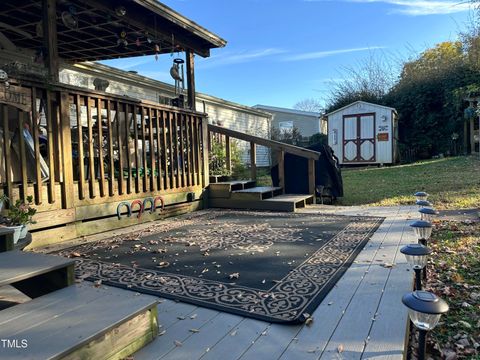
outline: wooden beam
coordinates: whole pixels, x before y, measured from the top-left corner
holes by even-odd
[[[47,50],[47,61],[50,79],[54,82],[59,82],[59,68],[58,45],[57,36],[56,13],[56,0],[42,0],[43,18],[44,40],[45,47]]]
[[[5,164],[6,189],[4,192],[11,200],[12,198],[13,191],[12,182],[12,173],[11,150],[11,143],[9,127],[8,110],[8,105],[2,105],[3,129],[4,158]]]
[[[19,147],[20,166],[21,174],[21,190],[20,195],[21,199],[25,202],[28,195],[28,183],[27,166],[26,153],[24,133],[23,133],[25,122],[25,112],[18,110],[18,115],[19,121],[18,125]]]
[[[254,141],[250,142],[250,160],[251,174],[251,178],[252,180],[256,180],[257,176],[256,161],[256,145]]]
[[[187,50],[186,53],[187,75],[188,100],[188,107],[195,112],[196,108],[195,84],[194,65],[194,54],[191,50]]]
[[[318,160],[321,154],[320,152],[314,151],[299,147],[283,143],[276,141],[263,138],[256,136],[251,135],[214,125],[208,124],[209,131],[213,132],[218,133],[249,142],[253,142],[256,144],[275,149],[283,150],[283,151],[303,157],[311,159]]]

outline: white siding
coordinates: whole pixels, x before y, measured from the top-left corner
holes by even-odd
[[[375,138],[375,151],[376,157],[375,161],[369,163],[382,164],[388,164],[393,163],[394,159],[393,153],[394,149],[393,144],[393,137],[395,133],[394,124],[396,125],[392,118],[394,114],[392,109],[378,105],[361,102],[356,102],[338,111],[328,115],[328,138],[329,144],[342,164],[344,162],[342,157],[352,158],[350,152],[354,150],[351,145],[347,146],[349,154],[344,154],[343,140],[353,139],[357,135],[356,132],[356,118],[345,117],[345,121],[349,126],[343,129],[344,117],[350,115],[359,115],[373,113],[375,117],[361,116],[360,135],[363,138]],[[374,151],[370,144],[365,144],[362,148],[362,152],[367,156]],[[378,134],[381,136],[388,136],[388,141],[379,141]],[[375,121],[374,134],[372,134],[372,122]],[[337,135],[337,140],[336,145],[334,140],[336,131]]]

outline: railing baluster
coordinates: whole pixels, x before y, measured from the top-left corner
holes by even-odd
[[[124,178],[123,174],[124,162],[124,158],[123,145],[121,133],[121,119],[120,115],[122,108],[118,100],[115,104],[116,108],[115,117],[114,121],[116,122],[117,135],[118,153],[119,162],[118,177],[118,194],[123,196],[124,192]],[[126,111],[124,111],[124,116],[127,116]],[[127,153],[128,151],[128,141],[127,144]],[[126,119],[126,117],[123,118]],[[128,138],[128,132],[127,135]]]
[[[177,189],[182,187],[180,170],[181,170],[180,163],[180,153],[179,149],[180,141],[178,129],[179,127],[179,114],[175,112],[172,113],[173,119],[173,126],[174,148],[174,153],[175,159],[174,164],[176,172],[175,171],[176,179],[176,185]]]
[[[111,115],[110,100],[106,99],[107,123],[108,138],[107,141],[108,146],[109,174],[109,179],[108,183],[109,187],[109,196],[114,196],[114,182],[115,178],[114,165],[114,156],[113,143],[112,122]]]
[[[180,130],[179,142],[180,148],[179,155],[179,159],[178,159],[181,163],[182,164],[178,164],[178,171],[182,170],[181,171],[182,173],[181,180],[181,187],[185,187],[187,186],[186,177],[186,163],[185,165],[186,160],[185,151],[185,140],[184,136],[185,134],[185,128],[184,124],[185,122],[185,115],[179,113],[178,115],[177,113],[178,121],[180,122],[179,126]]]
[[[177,187],[175,174],[174,149],[174,144],[173,142],[175,138],[173,132],[174,122],[172,118],[173,114],[169,112],[168,115],[169,124],[168,122],[169,140],[169,150],[170,164],[169,171],[171,188],[175,188]]]
[[[138,142],[138,123],[137,119],[138,109],[134,104],[133,109],[133,121],[135,148],[135,192],[138,193],[140,192],[140,171],[139,167],[140,163],[139,159]]]
[[[279,188],[280,186],[282,189],[282,193],[285,193],[285,168],[284,163],[285,151],[282,150],[278,150],[277,154],[278,164]]]
[[[135,116],[133,113],[131,118],[130,116],[131,114],[130,112],[131,106],[127,104],[125,106],[125,123],[126,145],[126,156],[128,173],[127,176],[127,194],[132,194],[132,161],[130,153],[131,136],[130,123],[131,121],[135,123]]]
[[[160,116],[161,118],[162,111],[155,108],[155,120],[156,138],[157,160],[157,166],[158,172],[157,185],[159,190],[164,190],[165,186],[164,187],[164,182],[162,164],[162,154],[164,154],[165,148],[162,148],[161,135],[162,131],[160,126],[161,122]]]
[[[39,125],[40,119],[37,111],[36,104],[37,92],[35,86],[32,89],[32,125],[34,146],[35,160],[35,186],[34,184],[35,204],[38,205],[42,205],[42,189],[43,191],[42,175],[40,163],[40,156],[41,158],[40,150],[39,137],[40,139]]]
[[[98,150],[98,156],[99,178],[98,180],[100,192],[100,197],[105,197],[105,173],[104,168],[103,145],[103,138],[102,115],[102,100],[99,98],[97,98],[97,128]]]
[[[49,203],[53,203],[56,201],[55,186],[55,162],[54,139],[53,126],[52,121],[55,114],[53,113],[52,108],[52,103],[51,94],[48,89],[46,92],[47,110],[46,108],[47,130],[48,152],[49,165],[48,163],[49,169],[48,198]]]
[[[92,102],[91,98],[88,95],[86,98],[86,103],[88,130],[88,149],[89,157],[88,161],[89,167],[89,192],[90,198],[96,198],[95,173],[94,148],[93,125],[93,121],[91,108]]]
[[[229,175],[231,175],[231,169],[232,171],[231,162],[231,151],[230,138],[227,134],[225,137],[226,161],[226,169]]]
[[[171,184],[169,176],[168,159],[169,154],[167,150],[167,126],[168,114],[166,111],[162,111],[162,135],[163,153],[162,153],[164,165],[163,167],[165,179],[165,189],[170,189],[171,188]]]
[[[308,159],[308,176],[309,190],[309,194],[314,196],[314,202],[315,204],[316,195],[315,176],[315,160],[313,159]]]
[[[192,168],[193,163],[192,158],[192,151],[191,147],[192,143],[191,136],[192,120],[191,115],[189,115],[185,117],[185,134],[186,144],[187,178],[187,184],[188,186],[192,186],[192,180],[193,174],[194,172]]]
[[[251,178],[252,180],[256,180],[257,176],[256,161],[256,145],[254,142],[250,142],[250,160],[251,174]]]
[[[148,172],[147,151],[146,146],[145,117],[145,110],[147,110],[143,107],[139,107],[140,113],[141,134],[142,148],[142,157],[143,177],[142,184],[143,188],[143,192],[145,192],[149,191],[149,177]]]
[[[10,169],[12,168],[11,153],[11,145],[8,116],[8,105],[2,105],[3,129],[3,136],[5,163],[5,171],[6,183],[7,187],[5,192],[7,196],[11,199],[13,195],[12,178]]]
[[[79,198],[81,200],[85,199],[84,188],[85,175],[84,168],[84,160],[83,137],[83,132],[81,118],[81,104],[82,106],[80,95],[76,93],[75,98],[76,111],[77,125],[77,130],[78,142],[77,149],[79,176],[78,184]]]
[[[202,154],[203,150],[202,147],[204,143],[203,141],[202,143],[202,127],[203,121],[208,121],[206,120],[208,119],[204,118],[195,117],[196,124],[195,128],[196,138],[196,154],[197,158],[196,162],[197,170],[197,180],[196,185],[201,185],[202,183],[202,175],[203,171],[202,166]]]
[[[154,121],[153,116],[153,112],[152,108],[148,107],[147,112],[149,119],[149,142],[150,164],[150,186],[149,191],[156,191],[156,184],[157,182],[155,177],[156,167],[156,150],[154,141],[153,124]]]

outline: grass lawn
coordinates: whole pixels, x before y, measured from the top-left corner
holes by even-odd
[[[428,200],[433,202],[436,209],[451,209],[474,208],[479,207],[480,201],[480,161],[478,157],[468,156],[470,157],[455,157],[424,161],[406,165],[378,168],[344,169],[342,173],[344,188],[344,197],[338,200],[338,205],[356,205],[389,206],[407,204],[412,204],[413,193],[417,191],[425,191],[430,194]]]

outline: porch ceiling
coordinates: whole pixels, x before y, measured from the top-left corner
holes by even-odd
[[[159,54],[189,49],[204,57],[209,56],[210,49],[224,46],[226,41],[160,3],[154,0],[123,0],[114,2],[106,0],[57,0],[56,20],[58,36],[58,53],[60,58],[76,62]],[[2,0],[0,4],[0,41],[2,34],[17,47],[30,49],[38,51],[44,47],[42,31],[42,1],[20,0]],[[115,10],[122,6],[126,12],[123,16]],[[126,39],[127,45],[118,45],[119,39]],[[76,25],[66,26],[70,22],[76,21]]]

